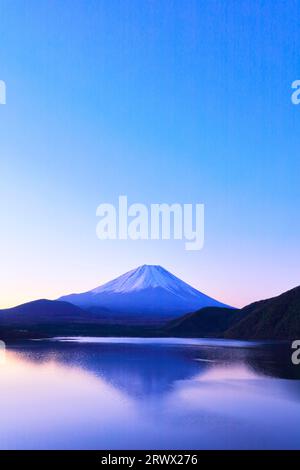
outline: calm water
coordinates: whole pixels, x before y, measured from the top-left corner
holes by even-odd
[[[16,345],[7,350],[5,363],[0,364],[1,399],[0,404],[0,449],[178,449],[300,448],[300,380],[295,380],[293,368],[285,366],[281,349],[271,345],[207,340],[95,339],[80,339],[66,340],[62,339],[47,341],[33,341]]]

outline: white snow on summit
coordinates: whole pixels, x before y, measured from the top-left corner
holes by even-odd
[[[143,265],[122,275],[115,279],[91,291],[92,293],[97,294],[106,292],[119,293],[127,293],[152,288],[162,288],[180,295],[180,291],[185,291],[191,295],[197,296],[199,292],[160,266],[150,265]]]

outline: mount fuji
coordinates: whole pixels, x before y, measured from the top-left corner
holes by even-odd
[[[202,293],[181,280],[160,266],[143,265],[99,287],[87,292],[63,296],[57,300],[68,302],[82,309],[98,314],[107,322],[121,323],[125,322],[144,323],[160,323],[200,309],[206,307],[229,307]]]

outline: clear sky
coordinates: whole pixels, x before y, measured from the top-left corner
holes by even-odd
[[[0,77],[7,85],[7,104],[0,107],[0,201],[1,221],[0,244],[0,308],[39,298],[55,298],[63,294],[90,289],[141,264],[159,264],[206,293],[224,302],[238,306],[280,293],[299,284],[300,258],[299,242],[300,106],[291,105],[291,83],[300,77],[300,1],[246,0],[26,0],[0,0]],[[186,252],[182,241],[99,241],[96,236],[96,208],[102,202],[116,202],[119,194],[127,194],[130,203],[204,203],[206,208],[205,246],[201,252]]]

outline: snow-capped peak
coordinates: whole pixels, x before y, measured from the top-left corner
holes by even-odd
[[[106,292],[125,293],[144,290],[144,289],[155,288],[173,289],[177,287],[182,289],[182,283],[186,289],[187,288],[192,289],[188,285],[166,270],[158,265],[143,265],[122,275],[115,279],[91,291],[95,294]]]

